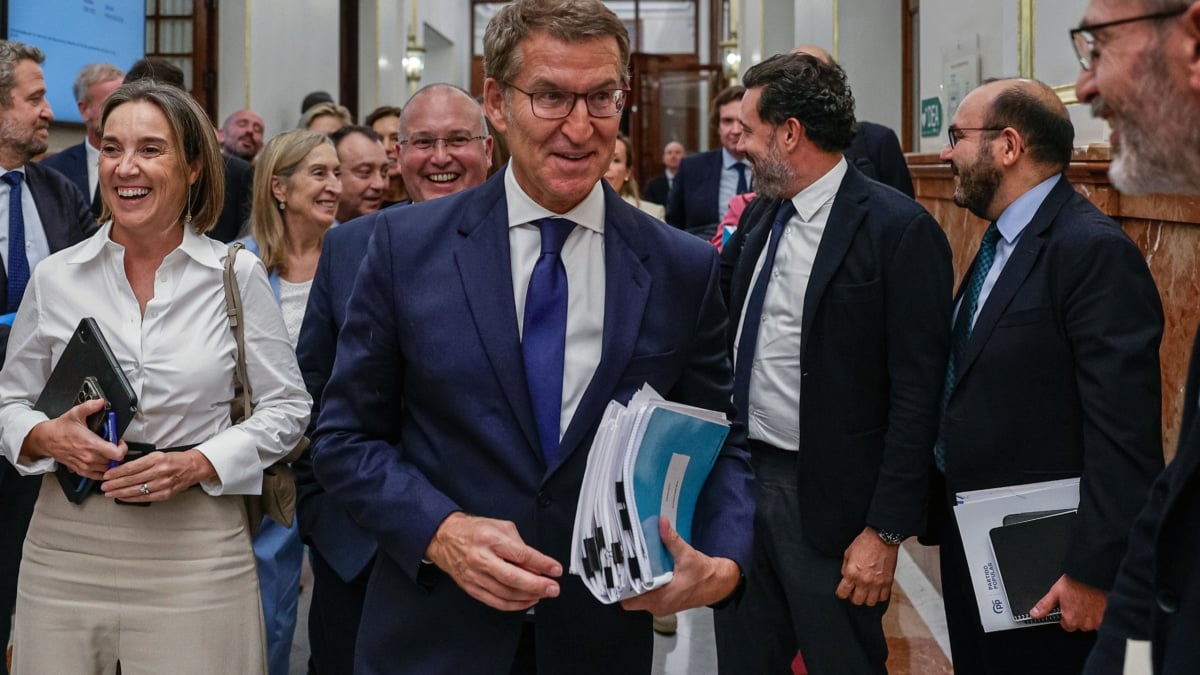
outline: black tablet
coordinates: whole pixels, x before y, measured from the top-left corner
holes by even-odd
[[[137,411],[137,397],[93,317],[85,317],[80,322],[55,366],[34,407],[52,419],[58,417],[79,403],[85,380],[98,385],[108,403],[108,409],[116,413],[118,439],[122,436]],[[57,471],[58,479],[69,500],[79,504],[92,490],[92,481],[79,476],[60,464]]]

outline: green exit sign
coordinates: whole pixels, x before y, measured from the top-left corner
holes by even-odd
[[[943,112],[940,97],[933,97],[935,98],[923,99],[921,103],[921,136],[924,138],[935,137],[941,133],[943,122]]]

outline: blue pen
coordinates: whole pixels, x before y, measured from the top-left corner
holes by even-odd
[[[107,414],[106,427],[106,438],[110,443],[117,444],[119,439],[117,433],[117,419],[115,411],[109,411]],[[108,469],[114,468],[120,465],[120,460],[111,460],[108,465]]]

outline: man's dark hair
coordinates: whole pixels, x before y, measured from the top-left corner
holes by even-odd
[[[340,146],[341,142],[351,134],[360,134],[375,142],[382,143],[382,138],[378,133],[368,126],[356,125],[347,125],[342,127],[329,136],[336,148]]]
[[[1063,108],[1048,106],[1047,99],[1014,81],[1014,83],[998,93],[984,116],[983,126],[993,128],[1013,128],[1019,133],[1030,156],[1037,162],[1063,168],[1069,164],[1073,148],[1074,132],[1073,124]],[[983,84],[989,84],[1006,80],[990,79]]]
[[[326,102],[331,103],[335,102],[332,96],[326,91],[317,91],[311,92],[304,97],[301,104],[301,112],[302,114],[316,104]]]
[[[719,125],[719,120],[720,108],[729,103],[741,100],[744,96],[746,88],[741,85],[732,85],[719,92],[712,102],[710,112],[710,124],[713,129],[717,129]]]
[[[779,54],[750,68],[742,79],[747,88],[762,88],[757,113],[763,121],[777,127],[793,117],[804,127],[807,137],[821,150],[827,152],[842,152],[852,141],[857,130],[854,99],[843,69],[837,63],[825,63],[809,54]]]
[[[159,57],[147,57],[136,61],[126,74],[123,82],[127,84],[133,82],[147,79],[174,86],[185,91],[185,74],[181,68],[167,59]]]
[[[377,120],[388,117],[399,117],[401,114],[401,107],[385,105],[377,108],[369,113],[363,121],[363,125],[368,127],[372,126]]]

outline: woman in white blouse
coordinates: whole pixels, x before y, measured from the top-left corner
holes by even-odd
[[[665,216],[665,207],[655,203],[642,200],[630,161],[634,155],[631,140],[623,134],[619,134],[615,143],[614,153],[610,165],[604,177],[624,201],[653,217],[662,220]]]
[[[36,268],[12,329],[7,362],[0,374],[0,450],[24,474],[46,473],[24,547],[14,631],[14,675],[50,673],[114,673],[119,663],[124,673],[264,673],[265,659],[261,612],[243,497],[261,491],[262,470],[298,444],[311,408],[287,333],[261,264],[251,255],[240,256],[235,267],[244,301],[248,375],[256,401],[253,415],[234,427],[230,420],[236,346],[226,313],[222,276],[226,246],[202,235],[214,225],[223,205],[223,164],[210,122],[191,96],[173,87],[144,80],[122,86],[110,96],[103,111],[99,181],[106,223],[94,237],[46,259]],[[81,317],[94,317],[138,397],[138,410],[118,446],[105,441],[84,426],[85,417],[102,409],[101,401],[84,402],[53,420],[31,409]],[[67,500],[51,472],[60,464],[97,481],[98,491],[76,506]],[[134,440],[164,449],[122,461]],[[151,503],[150,509],[116,502]]]
[[[342,189],[338,157],[334,145],[326,135],[309,130],[293,130],[279,134],[267,143],[256,160],[251,217],[251,236],[240,241],[262,259],[268,271],[271,289],[280,305],[291,344],[296,345],[324,235],[333,223]],[[296,622],[303,548],[297,527],[284,527],[265,517],[253,544],[258,566],[267,639],[270,675],[286,675]]]

